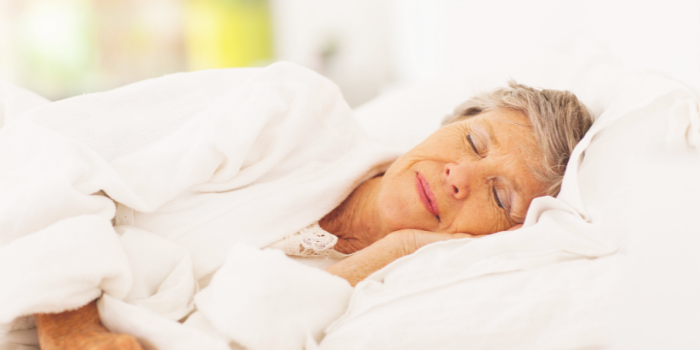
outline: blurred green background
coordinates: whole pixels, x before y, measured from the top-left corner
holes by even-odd
[[[53,100],[78,94],[111,88],[142,79],[175,72],[215,68],[257,66],[269,63],[273,59],[272,27],[268,1],[264,0],[185,0],[181,1],[89,0],[52,0],[48,1],[18,1],[5,3],[0,20],[4,21],[6,33],[3,37],[4,54],[1,58],[7,77]]]

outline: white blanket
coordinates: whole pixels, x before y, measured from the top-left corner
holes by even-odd
[[[192,311],[199,280],[206,280],[225,263],[228,252],[239,243],[261,248],[314,222],[336,207],[359,183],[383,170],[397,155],[369,138],[357,126],[337,87],[321,76],[291,64],[281,63],[262,69],[238,69],[179,74],[142,82],[108,92],[86,95],[40,106],[18,115],[5,111],[5,124],[0,133],[0,324],[8,324],[18,317],[39,312],[57,312],[78,307],[105,293],[98,306],[106,325],[113,330],[129,332],[159,349],[184,348],[210,348],[236,341],[250,348],[272,348],[268,334],[280,334],[279,339],[300,348],[307,334],[318,341],[324,326],[343,311],[351,289],[345,281],[321,271],[306,270],[287,259],[263,258],[265,262],[246,264],[241,257],[268,257],[271,253],[237,247],[227,266],[239,274],[215,276],[209,293],[197,298],[202,307],[189,328],[175,322]],[[269,315],[286,316],[261,300],[258,305],[241,312],[236,295],[227,294],[233,304],[209,307],[211,300],[226,301],[217,290],[239,291],[242,296],[284,297],[288,290],[271,288],[270,282],[253,283],[246,280],[267,271],[286,271],[289,278],[310,273],[316,277],[305,277],[309,291],[290,299],[287,322],[270,326]],[[225,323],[235,314],[243,326],[232,333]],[[293,327],[295,335],[286,338],[280,328]],[[317,315],[295,317],[310,309],[320,311]]]

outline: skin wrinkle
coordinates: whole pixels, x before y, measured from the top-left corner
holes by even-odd
[[[534,158],[532,153],[525,153],[519,148],[515,148],[515,149],[525,161],[529,168],[527,173],[535,178],[538,168],[543,168],[542,154],[539,143],[537,145],[539,153]],[[520,209],[514,211],[513,219],[519,222],[523,222],[528,208],[524,208],[524,210]],[[527,123],[520,123],[512,121],[504,121],[502,122],[507,123],[525,128],[530,132],[533,133],[534,131],[531,125]],[[513,184],[515,191],[519,191],[519,184],[515,181]],[[525,114],[517,110],[511,110],[520,114],[524,117],[527,118]],[[537,197],[546,195],[545,191],[538,194]],[[510,134],[505,137],[510,137],[514,135]]]
[[[522,155],[522,147],[517,147],[513,146],[508,149],[503,148],[499,148],[495,145],[490,145],[483,156],[485,160],[489,157],[499,157],[512,152]],[[503,120],[503,118],[494,119],[492,118],[483,118],[482,121],[485,121],[484,125],[488,124],[488,126],[491,130],[491,134],[494,135],[493,128],[489,120],[507,123],[514,125],[526,126],[527,125],[519,122],[514,122],[510,119]],[[513,131],[504,133],[499,137],[504,138],[509,138],[513,137],[515,138],[522,137],[522,132],[517,132]],[[517,157],[510,158],[501,158],[500,160],[505,161],[501,166],[508,166],[516,161]],[[453,130],[458,134],[462,134],[467,133],[470,128],[466,127]],[[491,195],[486,198],[494,204],[491,208],[496,208],[495,199]],[[484,186],[488,185],[488,181],[484,179]],[[511,184],[516,184],[517,182],[511,182]],[[498,140],[498,136],[494,138]],[[517,209],[517,205],[513,207]],[[536,143],[532,142],[533,146]],[[470,129],[476,129],[475,127]]]
[[[560,189],[564,171],[570,153],[592,124],[593,120],[591,111],[577,99],[572,92],[544,89],[538,89],[519,84],[511,79],[507,87],[479,94],[466,101],[457,107],[452,114],[446,116],[443,120],[443,125],[451,123],[499,108],[504,108],[523,113],[528,116],[531,123],[533,132],[538,142],[544,159],[543,166],[530,169],[541,182],[548,184],[544,195],[556,196]]]
[[[517,205],[519,197],[520,186],[518,181],[509,181],[509,185],[512,187],[512,191],[509,191],[509,200],[511,204],[511,214],[509,220],[510,224],[523,223],[527,209],[528,208],[522,208]],[[527,154],[519,147],[512,147],[507,150],[501,149],[499,153],[493,155],[501,156],[509,152],[518,153],[519,157],[523,158],[530,167],[534,167],[541,166],[532,158],[537,158],[541,159],[541,157],[532,157],[531,154]],[[484,119],[484,129],[488,132],[490,141],[492,141],[493,146],[499,146],[498,139],[493,130],[493,127],[488,119]],[[508,120],[499,119],[500,122],[505,123],[524,128],[532,133],[532,129],[530,125],[526,123],[521,123]],[[520,133],[513,132],[509,133],[503,133],[502,137],[507,138],[516,136]],[[515,162],[515,158],[511,158],[507,160],[510,163]],[[514,111],[524,117],[526,116],[518,111]],[[530,170],[528,173],[534,176],[534,173]],[[492,147],[488,147],[489,151]]]
[[[477,143],[477,150],[481,153],[479,158],[482,159],[492,156],[498,156],[501,152],[496,148],[499,144],[493,141],[497,140],[492,127],[486,118],[481,126],[471,127],[468,126],[464,128],[463,134],[472,133],[480,133],[480,130],[486,130],[488,135],[487,140],[480,147]],[[485,186],[491,187],[495,185],[490,183],[496,181],[496,179],[485,179]],[[494,201],[494,206],[488,207],[494,209],[498,205],[496,199],[492,196],[488,197]],[[508,224],[515,225],[508,214]],[[494,210],[493,216],[499,217],[498,210]],[[450,230],[458,230],[458,228],[452,228],[451,226]]]
[[[492,126],[489,120],[485,119],[484,118],[483,124],[483,128],[487,133],[488,137],[488,141],[494,146],[499,146],[500,144],[498,140],[498,138],[495,134]]]
[[[529,170],[530,164],[524,160],[541,159],[537,145],[526,118],[522,113],[504,109],[497,109],[443,127],[415,148],[397,160],[383,176],[375,178],[363,184],[339,207],[320,221],[321,227],[339,237],[338,250],[344,253],[351,253],[368,246],[392,232],[404,229],[416,229],[425,231],[482,235],[505,230],[522,222],[530,202],[535,196],[544,193],[544,187],[533,179],[534,175]],[[416,172],[421,173],[426,179],[431,190],[435,196],[439,210],[439,219],[425,208],[416,191]],[[482,133],[485,140],[479,141],[483,149],[481,156],[474,152],[466,137],[471,133]],[[510,218],[506,210],[500,208],[493,194],[494,184],[506,207],[510,207]],[[445,175],[449,169],[454,169],[454,176]],[[454,192],[454,185],[458,185],[463,192]]]
[[[382,180],[380,175],[365,182],[351,193],[347,200],[319,221],[319,225],[325,230],[333,233],[339,238],[334,249],[345,254],[350,254],[370,245],[379,239],[374,237],[380,236],[383,237],[379,227],[372,224],[379,221],[376,211],[361,210],[364,208],[373,207],[372,202],[376,201],[376,183]]]

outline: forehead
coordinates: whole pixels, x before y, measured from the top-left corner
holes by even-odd
[[[490,137],[495,138],[497,142],[499,139],[497,134],[509,131],[516,131],[528,136],[532,135],[531,125],[527,116],[523,113],[515,110],[507,109],[495,109],[463,120],[464,123],[473,127],[481,127],[488,133]],[[531,131],[528,133],[524,131]]]
[[[496,109],[460,121],[456,123],[455,127],[467,131],[471,134],[492,151],[498,151],[499,154],[510,153],[514,155],[527,155],[528,159],[532,159],[536,162],[540,161],[539,157],[541,153],[528,118],[525,114],[518,111],[507,109]]]

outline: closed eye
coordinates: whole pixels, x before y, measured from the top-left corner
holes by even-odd
[[[477,155],[481,156],[481,155],[476,146],[474,142],[471,134],[468,134],[467,137],[467,139],[472,148]]]
[[[499,194],[498,193],[495,186],[493,186],[492,189],[494,196],[495,199],[497,203],[500,208],[505,208]]]

